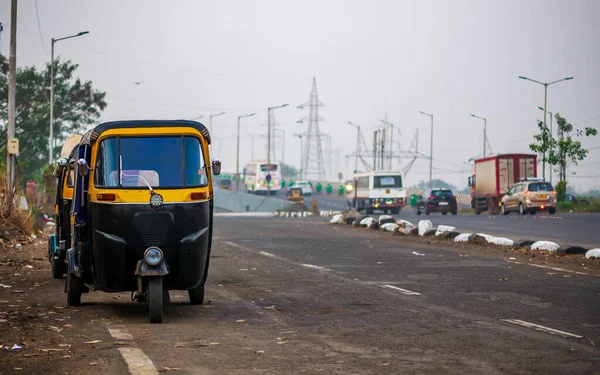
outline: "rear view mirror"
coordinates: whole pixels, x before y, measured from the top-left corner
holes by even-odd
[[[88,175],[90,170],[89,166],[86,160],[82,158],[78,160],[78,172],[80,176],[84,177]]]
[[[213,175],[219,175],[221,172],[221,162],[218,158],[214,158],[212,161],[212,171]]]

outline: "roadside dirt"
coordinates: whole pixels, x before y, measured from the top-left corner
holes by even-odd
[[[6,233],[0,248],[0,374],[71,374],[114,373],[115,365],[110,362],[106,347],[99,342],[95,344],[84,344],[98,339],[98,335],[103,334],[106,329],[101,317],[87,316],[72,308],[67,307],[62,288],[64,284],[64,280],[53,280],[50,275],[50,265],[46,257],[47,251],[47,236],[44,232],[34,238],[21,235],[15,236]]]

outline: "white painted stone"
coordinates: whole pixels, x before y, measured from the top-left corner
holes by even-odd
[[[495,239],[494,237],[494,244],[502,246],[512,246],[514,245],[514,241],[507,238],[500,237],[496,237]]]
[[[433,228],[432,222],[429,220],[420,220],[418,224],[418,232],[420,236],[423,236],[425,233]]]
[[[600,248],[595,248],[597,249],[592,249],[587,251],[585,255],[587,259],[597,258],[598,260],[600,257]]]
[[[443,225],[439,225],[436,232],[436,236],[438,236],[445,232],[449,232],[457,230],[456,229],[456,228],[452,226]]]
[[[334,216],[333,217],[330,222],[334,224],[344,224],[344,216],[340,214]]]
[[[381,225],[380,229],[387,231],[393,231],[399,227],[397,224],[393,223],[388,223]]]
[[[380,215],[378,223],[379,221],[380,225],[383,220],[393,219],[393,217],[389,215]]]
[[[415,225],[408,221],[400,219],[396,223],[399,227],[399,231],[406,235],[410,234],[410,233],[415,227]]]
[[[550,241],[538,241],[533,244],[532,244],[531,248],[532,250],[551,251],[557,251],[560,247],[560,245]]]
[[[373,222],[374,222],[374,218],[369,217],[364,219],[360,222],[360,226],[366,227],[370,227]]]
[[[467,242],[469,238],[471,235],[471,233],[464,233],[459,235],[453,240],[456,242]]]
[[[488,243],[495,243],[495,237],[493,236],[482,233],[476,233],[476,235],[480,236],[484,238],[485,238]]]

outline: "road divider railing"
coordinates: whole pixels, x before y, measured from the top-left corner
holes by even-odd
[[[587,259],[600,259],[600,248],[592,248],[575,245],[561,245],[552,241],[542,240],[521,240],[515,241],[505,237],[499,237],[477,232],[473,233],[462,233],[458,231],[456,227],[448,225],[439,225],[435,228],[430,220],[420,220],[416,225],[406,220],[396,220],[390,215],[371,216],[365,215],[361,216],[351,215],[345,215],[341,213],[333,216],[329,223],[337,225],[350,225],[357,227],[374,229],[382,231],[391,232],[395,235],[400,235],[422,237],[435,237],[461,242],[504,247],[511,247],[517,249],[524,249],[543,252],[554,253],[559,255],[584,254]]]

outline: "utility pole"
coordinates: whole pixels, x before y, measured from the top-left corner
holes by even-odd
[[[240,122],[241,118],[250,117],[256,115],[256,113],[246,115],[238,116],[237,129],[237,144],[236,165],[236,191],[238,191],[239,183],[239,162],[240,142]]]
[[[433,176],[432,178],[433,166],[433,156],[432,158],[433,152],[433,114],[426,113],[422,111],[419,112],[422,114],[428,116],[430,116],[431,120],[431,125],[430,146],[430,165],[429,178],[430,176],[429,189],[433,188],[432,184]]]
[[[388,122],[387,117],[387,112],[384,120],[379,119],[382,123],[391,127],[390,138],[390,143],[389,158],[390,156],[389,165],[389,170],[393,170],[393,163],[392,161],[394,157],[393,150],[393,143],[394,125],[390,122]]]
[[[16,102],[15,104],[16,96],[16,50],[17,28],[17,0],[11,0],[11,30],[10,41],[9,62],[8,85],[8,130],[7,139],[10,143],[10,140],[15,138]],[[6,180],[7,189],[6,194],[12,199],[14,188],[15,176],[14,161],[15,155],[7,151],[7,182]]]
[[[376,130],[374,131],[373,146],[373,171],[377,171],[377,149],[378,131]]]
[[[271,110],[288,106],[288,104],[284,104],[279,106],[273,107],[268,107],[268,136],[267,134],[268,140],[267,161],[268,175],[266,176],[270,176],[271,168]],[[271,180],[267,181],[267,196],[270,197],[271,185]]]
[[[357,129],[356,143],[355,160],[355,164],[354,173],[357,173],[358,171],[358,162],[359,154],[360,142],[359,144],[360,138],[360,125],[353,124],[352,122],[348,121],[348,125],[349,124],[356,127]]]

